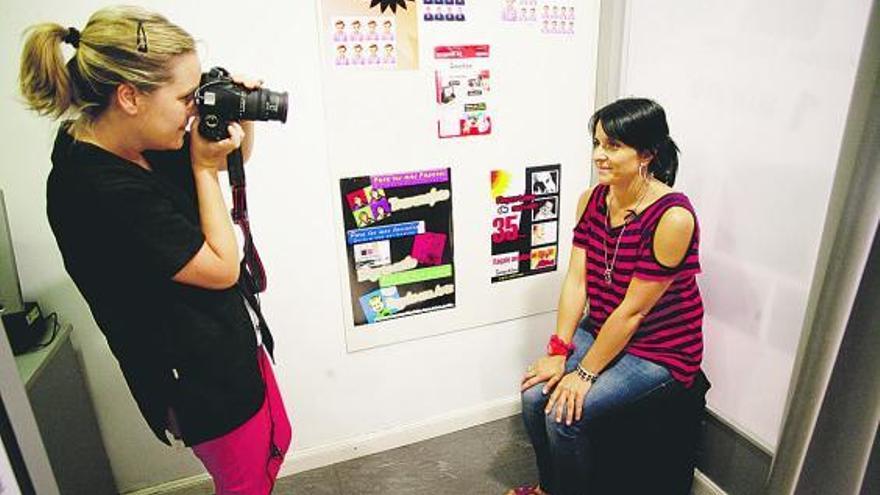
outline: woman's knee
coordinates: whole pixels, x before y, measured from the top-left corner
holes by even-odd
[[[523,411],[536,411],[540,410],[542,413],[548,398],[543,392],[544,383],[539,383],[521,392],[522,407]]]
[[[546,429],[551,439],[551,443],[558,441],[570,441],[582,438],[585,434],[589,426],[590,418],[583,416],[579,419],[573,419],[569,425],[566,421],[565,413],[559,422],[556,421],[555,409],[553,413],[546,415],[545,421]]]

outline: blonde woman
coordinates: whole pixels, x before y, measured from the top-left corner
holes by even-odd
[[[20,89],[29,107],[43,115],[65,119],[59,128],[52,155],[53,167],[47,183],[47,205],[49,220],[67,270],[84,297],[119,364],[141,412],[154,434],[167,445],[166,430],[192,448],[214,479],[217,494],[269,494],[291,439],[291,430],[267,354],[272,352],[272,338],[261,315],[245,302],[249,295],[239,282],[239,251],[217,173],[225,167],[227,154],[240,146],[246,161],[254,141],[251,122],[230,124],[228,140],[209,142],[187,128],[198,128],[193,96],[202,72],[192,36],[163,16],[134,7],[108,7],[95,12],[81,31],[49,22],[29,28],[21,60]],[[74,55],[65,62],[61,48],[62,42],[71,46]],[[250,88],[259,85],[237,79]]]

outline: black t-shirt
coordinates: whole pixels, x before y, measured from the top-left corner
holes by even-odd
[[[52,155],[53,167],[47,183],[48,217],[67,270],[84,297],[121,368],[132,393],[149,426],[160,440],[169,444],[165,433],[168,407],[173,407],[185,444],[194,445],[226,434],[249,419],[262,405],[265,390],[256,359],[255,331],[238,286],[223,290],[211,290],[175,282],[171,279],[198,251],[205,240],[200,227],[197,198],[187,143],[181,150],[144,153],[153,170],[147,170],[92,144],[72,140],[66,123],[59,130]]]

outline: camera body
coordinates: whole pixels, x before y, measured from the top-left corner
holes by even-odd
[[[288,103],[288,92],[277,92],[262,88],[251,90],[233,81],[228,71],[220,67],[214,67],[208,72],[202,74],[200,85],[195,93],[195,101],[200,115],[198,132],[208,140],[220,141],[229,137],[228,124],[233,121],[250,120],[286,122]]]

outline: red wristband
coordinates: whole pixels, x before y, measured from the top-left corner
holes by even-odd
[[[547,355],[554,356],[558,355],[567,357],[574,351],[574,344],[567,344],[555,334],[553,334],[550,339],[547,346]]]

